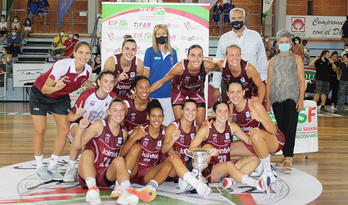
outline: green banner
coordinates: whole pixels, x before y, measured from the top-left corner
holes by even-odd
[[[262,3],[262,19],[261,23],[262,25],[272,5],[273,1],[274,0],[263,0]]]
[[[7,9],[6,20],[7,22],[7,20],[10,15],[12,8],[13,5],[15,0],[7,0]]]

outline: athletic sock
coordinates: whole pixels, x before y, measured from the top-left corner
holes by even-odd
[[[71,167],[75,167],[77,161],[75,160],[69,160],[69,164]]]
[[[86,184],[89,189],[93,186],[96,186],[96,179],[92,177],[88,177],[85,181],[86,181]]]
[[[52,153],[51,158],[48,168],[48,169],[52,169],[53,167],[57,165],[59,158],[59,156],[57,156],[53,154]]]
[[[37,164],[36,168],[38,169],[42,167],[43,165],[43,155],[39,156],[35,156],[35,159]]]
[[[248,175],[244,175],[242,178],[242,183],[246,185],[256,187],[258,182],[258,181],[252,178]]]
[[[158,186],[158,183],[154,180],[150,180],[150,182],[146,185],[149,186],[150,186],[156,190]]]
[[[260,157],[260,160],[262,164],[264,170],[271,171],[270,160],[270,153],[267,157],[262,159]]]
[[[121,191],[122,191],[129,188],[130,186],[130,181],[126,180],[125,180],[121,183],[120,188],[121,186]]]

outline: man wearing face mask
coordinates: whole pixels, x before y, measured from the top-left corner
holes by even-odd
[[[262,81],[265,81],[267,78],[267,59],[263,41],[259,33],[244,26],[246,20],[245,17],[245,13],[244,9],[239,8],[235,8],[230,11],[230,18],[231,22],[232,30],[225,34],[221,36],[219,40],[218,47],[216,53],[216,58],[224,58],[227,46],[234,44],[238,45],[241,49],[242,59],[247,61],[253,65],[257,70],[260,75]],[[214,97],[216,100],[218,93],[218,88],[220,88],[221,82],[221,73],[214,72],[212,86],[215,88]]]
[[[16,58],[18,55],[20,51],[20,47],[22,46],[22,41],[20,37],[18,36],[17,35],[17,31],[16,29],[12,29],[11,34],[12,35],[8,38],[7,43],[7,47],[8,45],[10,52],[14,55],[12,56]],[[17,58],[15,61],[17,62]]]
[[[74,35],[72,31],[68,31],[68,34],[69,38],[65,40],[64,44],[63,45],[63,52],[65,52],[65,56],[68,56],[69,57],[73,52],[75,46],[78,41],[74,37]]]
[[[63,51],[63,47],[65,40],[66,42],[67,37],[64,36],[64,30],[62,29],[59,30],[59,34],[58,36],[54,38],[53,44],[54,48],[50,53],[51,56],[56,56],[57,54],[61,54],[61,56],[65,56],[65,51]],[[54,58],[55,61],[57,61],[57,58]]]

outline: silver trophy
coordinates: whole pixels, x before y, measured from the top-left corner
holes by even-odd
[[[207,167],[208,167],[207,158],[208,158],[214,155],[215,151],[214,147],[210,150],[194,150],[190,152],[188,149],[185,149],[184,152],[186,156],[193,158],[192,166],[196,169],[198,170],[198,175],[196,176],[197,180],[201,181],[204,183],[208,183],[207,179],[202,175],[202,171]],[[192,155],[188,154],[189,151]],[[213,154],[208,154],[211,153]]]

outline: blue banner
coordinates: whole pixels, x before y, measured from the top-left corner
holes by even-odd
[[[64,18],[65,18],[66,15],[68,11],[72,5],[75,1],[76,0],[59,0],[58,18],[58,25],[57,30],[58,32],[60,28]]]

